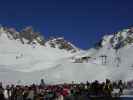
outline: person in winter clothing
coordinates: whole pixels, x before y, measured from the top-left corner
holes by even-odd
[[[119,91],[119,95],[122,95],[123,93],[124,85],[122,81],[123,80],[119,80],[118,85]]]
[[[0,83],[0,100],[5,100],[4,95],[4,88],[2,87],[2,83]]]
[[[34,90],[30,87],[29,86],[29,91],[27,96],[27,100],[34,100],[34,95],[35,97]]]
[[[106,96],[111,96],[112,90],[113,92],[113,87],[109,79],[106,79],[106,82],[104,88],[104,92]]]

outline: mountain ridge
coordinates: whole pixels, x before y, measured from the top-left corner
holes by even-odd
[[[46,83],[55,84],[59,83],[70,82],[69,83],[73,81],[78,82],[84,82],[88,80],[90,81],[95,80],[103,81],[106,78],[108,78],[115,81],[116,80],[126,80],[124,81],[132,80],[133,72],[132,73],[133,59],[132,51],[133,47],[133,40],[132,42],[133,37],[132,35],[133,33],[132,28],[121,30],[114,34],[104,36],[100,42],[99,47],[93,48],[91,48],[87,50],[83,50],[76,47],[72,44],[61,37],[55,38],[50,39],[46,41],[44,45],[42,45],[37,41],[36,40],[36,36],[31,39],[31,38],[28,37],[33,35],[33,30],[30,30],[31,33],[24,33],[27,34],[31,34],[29,36],[22,35],[23,40],[23,44],[18,34],[21,34],[14,30],[15,29],[10,29],[13,33],[9,33],[9,28],[7,29],[0,28],[0,70],[5,72],[0,72],[0,79],[6,83],[18,83],[15,81],[21,80],[22,84],[28,84],[32,82],[39,82],[40,79],[43,78],[45,79]],[[121,43],[125,44],[123,45],[118,48],[116,48],[117,44]],[[122,36],[122,40],[118,38]],[[28,31],[29,32],[29,28]]]
[[[78,48],[71,43],[66,40],[62,37],[54,37],[47,39],[45,39],[43,35],[42,36],[40,32],[35,32],[32,26],[29,26],[21,30],[20,32],[16,31],[16,29],[15,28],[5,27],[1,26],[0,29],[1,33],[5,33],[8,37],[8,38],[12,40],[12,39],[17,40],[18,40],[23,44],[29,44],[33,45],[40,44],[38,45],[47,46],[44,44],[48,44],[51,46],[49,47],[55,48],[64,49],[68,51],[75,52],[79,50],[79,48]]]

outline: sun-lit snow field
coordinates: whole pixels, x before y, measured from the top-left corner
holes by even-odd
[[[133,46],[132,44],[128,45],[125,46],[116,51],[111,47],[109,42],[112,35],[106,37],[103,43],[103,47],[99,49],[92,49],[94,48],[85,51],[81,50],[78,51],[74,53],[64,50],[62,50],[58,48],[51,48],[49,44],[47,42],[44,47],[39,44],[23,44],[18,40],[11,39],[3,30],[0,30],[0,80],[5,83],[27,84],[35,82],[37,83],[41,81],[40,80],[42,77],[45,81],[47,83],[55,84],[59,83],[70,82],[69,83],[73,81],[76,82],[84,82],[88,80],[91,81],[96,80],[103,81],[107,78],[111,79],[112,80],[120,80],[118,79],[127,80],[132,80],[133,74]],[[88,56],[90,57],[87,62],[77,63],[74,62],[75,58],[79,58],[83,56]],[[106,55],[106,59],[100,58],[103,56],[101,55]]]

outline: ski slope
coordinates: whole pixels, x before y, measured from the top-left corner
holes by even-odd
[[[49,45],[49,41],[43,46],[36,42],[36,44],[22,44],[19,39],[13,39],[7,32],[2,29],[0,29],[0,80],[6,84],[12,83],[17,84],[24,84],[39,83],[41,78],[43,78],[44,79],[46,83],[54,84],[63,83],[69,83],[73,81],[76,82],[86,82],[87,80],[91,81],[96,80],[103,81],[107,78],[111,79],[112,80],[119,80],[121,79],[126,81],[131,80],[132,80],[133,74],[133,44],[128,44],[120,48],[117,51],[111,46],[116,44],[120,41],[115,41],[114,44],[111,44],[109,40],[114,39],[114,35],[110,35],[106,36],[103,37],[102,46],[101,48],[97,49],[93,48],[86,50],[79,50],[78,48],[76,52],[73,52],[62,49],[57,48],[53,48]],[[74,63],[75,59],[77,59],[88,56],[89,58],[86,62]],[[124,37],[126,39],[128,31],[121,31],[121,33]],[[105,56],[106,54],[106,59],[101,57],[104,55]]]

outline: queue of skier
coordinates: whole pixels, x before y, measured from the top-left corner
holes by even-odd
[[[33,84],[28,86],[18,85],[13,85],[9,86],[8,84],[5,88],[2,86],[2,82],[0,85],[0,100],[91,100],[91,98],[96,97],[107,97],[111,98],[112,96],[112,92],[114,88],[114,86],[112,82],[108,79],[106,79],[106,82],[104,82],[100,83],[100,82],[96,80],[96,81],[89,83],[89,82],[77,84],[71,83],[73,84],[65,84],[51,85],[47,85],[42,82],[40,85],[37,85]],[[122,95],[123,89],[123,85],[121,80],[116,86],[120,88],[120,92]]]

